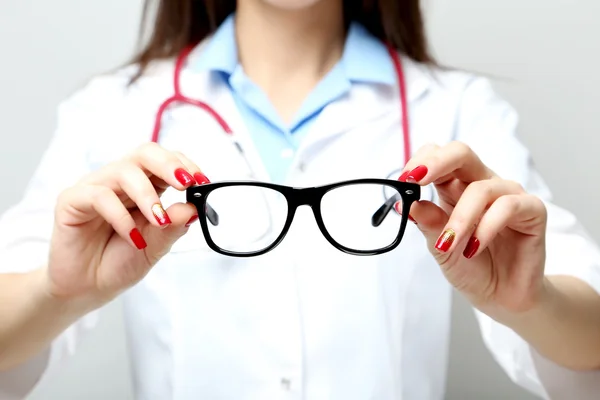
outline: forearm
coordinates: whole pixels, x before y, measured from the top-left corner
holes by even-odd
[[[30,273],[22,274],[0,274],[0,371],[8,370],[28,360],[47,348],[54,339],[70,325],[89,310],[87,306],[60,301],[49,296],[44,289],[44,270],[39,270]]]
[[[600,297],[595,290],[585,283],[573,277],[561,276],[553,276],[546,279],[547,289],[546,294],[538,307],[524,314],[517,316],[511,316],[501,322],[512,328],[543,356],[564,367],[576,370],[591,370],[600,369]]]

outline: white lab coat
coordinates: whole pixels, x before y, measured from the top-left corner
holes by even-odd
[[[209,250],[197,225],[187,234],[142,282],[124,295],[125,316],[137,399],[380,399],[436,400],[444,397],[449,335],[451,291],[415,226],[409,226],[401,245],[393,252],[377,257],[352,257],[339,252],[323,239],[310,212],[301,208],[286,239],[276,250],[262,257],[246,259],[226,258]],[[125,88],[132,69],[94,79],[60,107],[58,130],[21,203],[6,213],[0,223],[0,271],[29,271],[45,263],[52,226],[54,200],[59,192],[85,174],[124,155],[149,140],[157,107],[172,91],[173,62],[156,63],[147,75],[131,88]],[[419,65],[404,59],[407,78],[413,152],[426,143],[444,144],[456,139],[469,144],[489,167],[505,178],[519,181],[530,191],[550,200],[548,190],[533,168],[529,154],[515,136],[518,118],[510,106],[495,95],[488,81],[460,72],[437,72],[435,78]],[[383,177],[404,164],[398,93],[387,86],[353,85],[350,94],[326,108],[298,150],[286,184],[303,187],[354,178]],[[181,151],[197,163],[211,180],[248,179],[268,180],[267,173],[227,90],[206,73],[184,69],[182,80],[185,94],[211,104],[233,128],[252,166],[253,174],[214,120],[195,108],[179,106],[166,118],[160,142],[165,148]],[[549,203],[547,274],[569,274],[582,278],[600,292],[600,253],[571,214]],[[561,376],[574,383],[582,375],[555,368],[543,385],[527,344],[507,328],[477,313],[484,341],[511,379],[542,397]],[[17,398],[28,390],[40,371],[52,371],[76,351],[84,332],[94,328],[98,313],[91,313],[54,341],[50,352],[14,371],[0,385],[1,398]],[[185,200],[185,194],[169,190],[164,197],[165,204]],[[191,56],[200,57],[200,47]]]

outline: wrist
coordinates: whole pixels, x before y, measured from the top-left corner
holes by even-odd
[[[53,339],[92,309],[93,303],[82,301],[61,299],[51,295],[48,284],[47,274],[44,268],[24,273],[0,274],[0,329],[0,372],[8,370],[24,362],[48,347]]]
[[[560,294],[551,279],[544,276],[535,294],[530,297],[528,301],[524,302],[526,305],[517,309],[503,309],[495,308],[492,310],[488,309],[482,311],[498,322],[512,329],[518,333],[523,333],[528,330],[533,326],[539,326],[542,321],[547,321],[555,315],[557,311],[556,305],[559,300]]]
[[[600,365],[600,343],[598,334],[600,330],[600,297],[594,288],[577,278],[569,276],[551,276],[544,279],[543,288],[538,301],[529,309],[521,313],[506,313],[498,321],[511,329],[523,339],[540,354],[566,368],[577,370],[597,370]]]
[[[37,307],[46,310],[50,310],[56,315],[61,315],[68,319],[76,319],[93,310],[99,308],[111,300],[109,299],[101,299],[94,296],[86,295],[71,297],[60,296],[56,294],[49,276],[47,267],[43,267],[31,273],[30,288],[30,293],[33,293],[32,298]]]
[[[523,312],[510,315],[508,319],[508,326],[517,332],[523,334],[532,330],[536,327],[541,327],[547,325],[547,321],[552,321],[556,317],[558,296],[559,294],[551,280],[544,278],[540,294],[536,301],[530,309]]]

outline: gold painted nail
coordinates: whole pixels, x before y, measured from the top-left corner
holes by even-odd
[[[158,222],[160,226],[165,226],[171,224],[171,221],[168,215],[160,203],[156,203],[158,204],[153,205],[151,210],[154,216]]]
[[[435,246],[437,250],[441,251],[442,252],[446,252],[449,250],[453,243],[456,237],[456,232],[452,229],[448,229],[443,232],[443,233],[439,238]]]

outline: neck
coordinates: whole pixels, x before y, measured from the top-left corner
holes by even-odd
[[[304,98],[320,80],[339,60],[343,52],[345,37],[342,0],[318,0],[314,5],[300,9],[284,9],[275,7],[262,0],[238,0],[236,15],[236,35],[240,61],[245,73],[251,80],[265,91],[285,121],[294,113]],[[289,93],[296,93],[294,100],[289,97]],[[288,93],[285,100],[280,97],[282,93]]]

